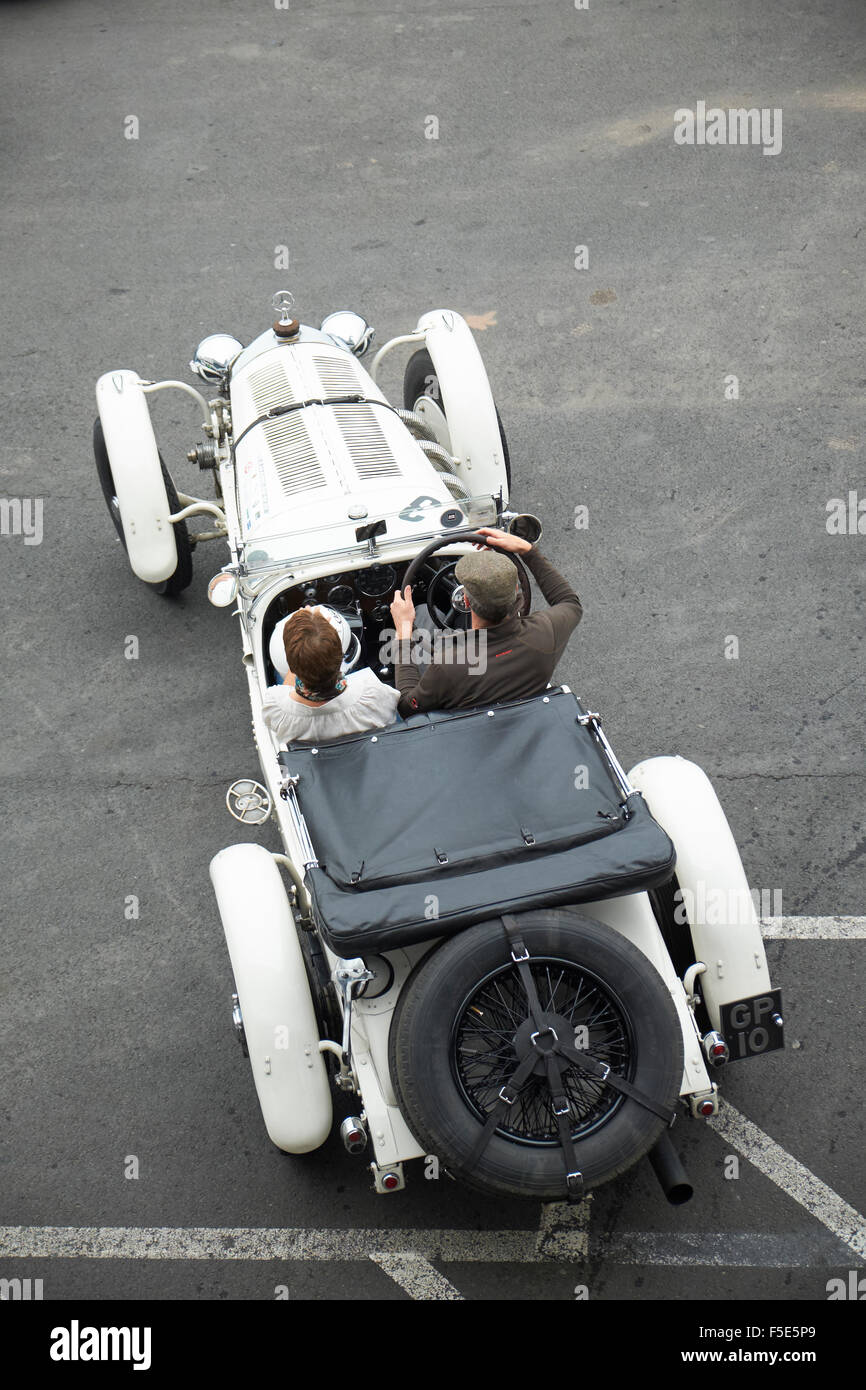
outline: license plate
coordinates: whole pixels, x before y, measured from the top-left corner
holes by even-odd
[[[758,1056],[784,1047],[781,990],[768,990],[760,995],[721,1005],[720,1010],[721,1031],[729,1047],[731,1061]]]

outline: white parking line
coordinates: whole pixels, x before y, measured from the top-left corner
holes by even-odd
[[[809,1234],[702,1231],[665,1233],[651,1232],[629,1232],[613,1235],[594,1236],[592,1242],[592,1259],[627,1265],[727,1268],[846,1268],[851,1262],[850,1253],[836,1239],[822,1232]]]
[[[550,1207],[539,1231],[397,1230],[297,1230],[273,1228],[59,1228],[9,1227],[0,1229],[0,1259],[108,1259],[286,1261],[373,1261],[416,1299],[460,1298],[459,1292],[431,1263],[584,1264],[589,1258],[618,1264],[765,1268],[842,1267],[856,1251],[830,1234],[732,1232],[728,1231],[601,1233],[588,1238],[589,1199],[574,1209]]]
[[[866,1261],[866,1219],[733,1106],[722,1100],[720,1112],[707,1123],[783,1191],[824,1225],[830,1234],[764,1234],[748,1232],[631,1232],[590,1236],[591,1197],[574,1207],[558,1204],[543,1205],[539,1229],[498,1231],[378,1229],[358,1230],[270,1228],[0,1227],[0,1259],[113,1259],[323,1261],[373,1261],[414,1299],[460,1300],[463,1296],[431,1263],[583,1263],[591,1257],[621,1264],[720,1267],[841,1267],[844,1260]],[[830,940],[866,938],[866,917],[778,917],[761,919],[764,939]]]
[[[263,1228],[0,1227],[0,1258],[35,1258],[185,1260],[288,1260],[363,1261],[374,1255],[405,1257],[407,1251],[428,1259],[452,1262],[528,1263],[552,1258],[581,1259],[585,1253],[585,1233],[579,1229],[572,1240],[566,1227],[547,1246],[555,1255],[540,1252],[539,1246],[548,1236],[536,1230],[505,1230],[481,1232],[469,1229],[420,1230],[371,1228],[366,1230]]]
[[[721,1101],[719,1114],[709,1119],[708,1124],[782,1190],[812,1214],[862,1261],[866,1257],[866,1219],[801,1163],[783,1149],[756,1125],[725,1101]]]
[[[373,1257],[380,1266],[385,1258],[405,1259],[409,1255],[446,1262],[532,1263],[552,1260],[581,1261],[588,1256],[588,1227],[592,1200],[590,1196],[573,1207],[559,1203],[543,1204],[538,1228],[480,1231],[465,1229],[418,1230],[373,1228],[356,1230],[283,1228],[69,1227],[0,1227],[0,1259],[23,1258],[214,1260],[291,1260],[360,1261]]]
[[[412,1251],[400,1253],[389,1253],[370,1251],[370,1259],[380,1266],[387,1275],[398,1284],[415,1300],[441,1300],[462,1301],[463,1297],[455,1287],[436,1270],[428,1260]]]
[[[571,1205],[564,1203],[551,1203],[543,1205],[536,1242],[537,1259],[572,1261],[584,1261],[590,1256],[590,1224],[592,1197],[591,1192],[582,1202]]]
[[[801,939],[805,940],[866,939],[866,916],[841,916],[819,917],[797,916],[780,916],[760,919],[763,939]]]

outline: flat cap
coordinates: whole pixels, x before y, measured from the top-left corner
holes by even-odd
[[[469,552],[460,557],[455,570],[456,579],[465,587],[471,601],[488,608],[506,609],[515,601],[517,594],[518,577],[515,565],[505,554],[489,549]]]

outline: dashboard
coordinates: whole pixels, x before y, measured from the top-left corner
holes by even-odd
[[[361,570],[337,573],[293,586],[281,592],[268,607],[263,626],[263,640],[265,653],[276,624],[299,608],[319,604],[328,605],[343,614],[361,645],[360,665],[368,665],[384,680],[393,682],[393,670],[383,671],[378,659],[382,631],[394,626],[389,607],[396,589],[403,589],[402,580],[410,562],[394,564],[373,564]],[[413,599],[416,609],[424,604],[428,586],[439,566],[435,558],[424,566],[413,585]],[[271,681],[280,679],[274,670],[268,670]]]

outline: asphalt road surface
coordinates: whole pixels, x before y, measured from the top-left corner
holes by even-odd
[[[287,11],[251,0],[34,3],[2,5],[4,498],[42,505],[40,536],[3,510],[2,1135],[0,1277],[43,1279],[44,1297],[246,1299],[360,1300],[422,1298],[589,1300],[826,1299],[827,1280],[862,1266],[865,1195],[861,1000],[864,993],[863,658],[864,452],[864,12],[860,0],[700,3],[418,0],[292,0]],[[262,837],[227,818],[225,787],[256,770],[236,624],[205,597],[224,552],[198,548],[193,586],[176,602],[155,598],[131,574],[102,502],[90,449],[95,379],[111,367],[182,379],[197,341],[220,328],[248,341],[271,321],[270,295],[287,284],[306,323],[347,305],[367,314],[381,343],[436,306],[471,316],[509,438],[518,505],[543,517],[545,553],[576,583],[586,615],[557,673],[602,714],[621,762],[676,751],[702,764],[718,787],[751,880],[793,925],[767,942],[771,971],[785,998],[787,1051],[729,1068],[719,1127],[681,1121],[675,1133],[697,1192],[689,1206],[669,1209],[645,1163],[572,1212],[484,1198],[411,1169],[407,1191],[381,1198],[335,1136],[316,1155],[289,1159],[270,1146],[229,1020],[230,968],[206,867],[225,843]],[[699,104],[767,112],[764,146],[676,144],[674,112]],[[198,486],[185,452],[198,436],[196,412],[178,395],[154,406],[163,455],[182,490]],[[831,499],[845,501],[845,525],[828,530]],[[397,396],[398,367],[382,383]]]

